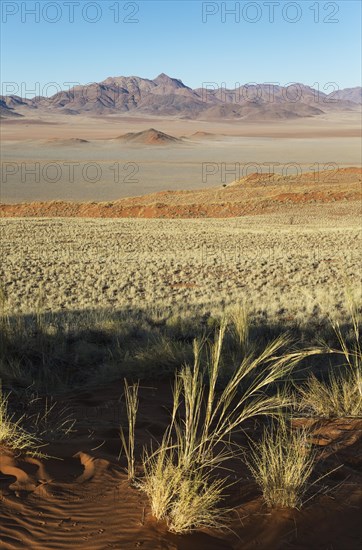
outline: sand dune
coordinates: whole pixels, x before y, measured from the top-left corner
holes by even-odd
[[[187,136],[187,139],[192,140],[211,140],[216,139],[222,136],[222,135],[210,132],[204,131],[197,131],[195,132],[189,136]]]
[[[65,146],[80,145],[89,143],[89,141],[84,139],[78,138],[53,138],[45,141],[44,143],[48,145],[63,146]]]
[[[167,134],[151,127],[150,129],[135,133],[131,132],[117,137],[116,139],[125,143],[135,144],[152,145],[166,145],[173,144],[182,143],[182,140],[173,136]]]
[[[324,450],[324,468],[332,469],[343,464],[338,471],[338,482],[328,476],[324,481],[325,487],[337,485],[333,490],[333,498],[319,494],[301,513],[296,510],[266,510],[261,497],[253,481],[249,480],[245,466],[239,459],[235,465],[240,476],[236,484],[229,487],[226,505],[234,507],[236,511],[231,519],[230,529],[223,531],[208,529],[188,535],[177,535],[167,532],[165,524],[154,520],[146,496],[129,485],[123,470],[124,460],[117,460],[120,449],[119,429],[120,399],[121,385],[113,384],[97,390],[64,395],[60,401],[69,405],[77,420],[77,434],[47,447],[48,459],[25,457],[1,450],[0,459],[0,483],[3,505],[0,510],[2,550],[55,550],[64,549],[103,550],[110,548],[121,550],[140,548],[147,550],[241,550],[257,547],[263,550],[288,547],[292,549],[329,547],[355,549],[359,547],[358,525],[359,521],[359,479],[357,454],[362,426],[361,421],[357,419],[326,421],[304,420],[304,424],[312,429],[316,446]],[[168,416],[167,410],[172,407],[170,383],[158,383],[157,390],[146,385],[140,391],[140,409],[137,425],[137,454],[151,435],[158,437],[167,426]],[[254,422],[244,425],[245,430],[236,439],[239,444],[246,445],[248,434],[256,437],[255,426]],[[348,547],[345,538],[348,531]]]

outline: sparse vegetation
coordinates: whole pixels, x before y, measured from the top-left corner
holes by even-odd
[[[128,432],[127,436],[122,426],[120,430],[120,435],[123,449],[126,455],[127,461],[127,472],[129,480],[133,480],[135,476],[135,459],[134,455],[135,441],[135,429],[138,406],[138,394],[139,384],[128,385],[126,379],[124,382],[124,394],[126,405],[126,409],[128,421]]]
[[[25,403],[26,415],[26,422],[28,430],[40,441],[44,444],[56,441],[60,441],[69,437],[76,432],[75,427],[76,421],[69,407],[57,403],[52,396],[41,397],[35,394]]]
[[[223,221],[210,222],[210,234],[206,235],[201,221],[192,222],[193,234],[175,221],[173,237],[176,248],[171,251],[169,235],[159,233],[161,221],[151,221],[156,232],[151,243],[149,222],[133,226],[134,220],[112,222],[92,221],[85,230],[81,222],[68,221],[71,244],[83,242],[79,255],[65,248],[60,251],[55,237],[45,234],[41,221],[34,226],[42,254],[18,258],[9,250],[5,262],[3,287],[0,293],[0,375],[12,393],[11,408],[7,397],[0,393],[0,444],[4,447],[33,455],[41,444],[57,443],[77,432],[73,414],[63,404],[69,393],[85,390],[85,403],[94,388],[124,385],[125,408],[120,406],[119,393],[112,397],[123,417],[107,432],[116,434],[120,465],[126,469],[128,480],[147,495],[154,518],[164,521],[171,533],[184,534],[202,528],[224,528],[230,520],[227,497],[229,488],[243,477],[235,467],[244,427],[252,420],[259,435],[261,425],[267,425],[260,441],[251,443],[245,459],[269,507],[301,507],[316,459],[307,430],[291,428],[284,415],[292,408],[324,417],[361,415],[361,380],[360,309],[356,302],[346,303],[344,291],[335,285],[330,294],[329,280],[340,281],[348,274],[355,281],[356,256],[348,266],[331,266],[331,248],[337,237],[334,228],[316,234],[293,224],[293,233],[286,223],[275,237],[257,227],[229,226]],[[168,418],[162,404],[159,424],[143,417],[139,428],[136,422],[142,380],[152,381],[152,386],[174,378],[172,401],[168,395]],[[230,236],[234,245],[241,234],[241,241],[254,252],[230,259],[226,252]],[[144,248],[135,256],[129,245],[140,230]],[[213,255],[197,248],[201,233],[214,251]],[[10,413],[27,393],[26,412]],[[101,454],[106,439],[98,438],[92,452]],[[303,275],[311,276],[310,287],[300,292]],[[92,420],[83,424],[84,433],[94,436]],[[137,441],[138,428],[149,436],[149,442]],[[118,239],[108,239],[110,227],[118,229]],[[311,241],[316,238],[319,244],[318,255],[311,251]],[[4,222],[11,238],[15,221]],[[27,282],[36,276],[40,282],[36,289]],[[21,235],[31,222],[19,221]],[[59,293],[54,282],[57,269],[60,273]],[[102,237],[102,253],[92,247]],[[293,397],[288,390],[292,382],[297,390]],[[333,324],[322,312],[333,312]],[[125,228],[132,235],[122,242]],[[96,458],[83,456],[84,464]],[[62,255],[52,258],[55,249]],[[79,280],[73,281],[79,269]]]
[[[286,401],[281,393],[268,395],[268,388],[292,369],[293,363],[277,354],[289,343],[285,336],[272,341],[259,355],[253,350],[245,351],[245,336],[248,332],[246,316],[242,316],[242,330],[239,324],[237,333],[242,359],[224,387],[218,391],[220,373],[222,366],[221,358],[227,323],[223,320],[214,342],[210,347],[207,364],[202,367],[202,349],[206,342],[194,341],[194,366],[184,366],[175,376],[174,401],[171,421],[159,447],[151,452],[146,451],[143,463],[145,476],[140,485],[150,498],[152,510],[156,518],[166,520],[170,530],[181,533],[204,526],[220,525],[217,520],[217,507],[228,480],[217,479],[216,470],[233,457],[234,453],[230,437],[247,419],[276,413]]]
[[[266,428],[260,442],[251,444],[250,456],[246,460],[253,476],[261,489],[266,503],[271,507],[299,507],[302,503],[302,498],[308,486],[307,482],[312,472],[315,460],[315,453],[312,448],[307,431],[303,429],[291,429],[284,418],[280,417],[278,423],[274,423],[271,428]]]
[[[308,228],[300,223],[290,226],[287,218],[268,219],[255,216],[225,220],[144,220],[130,219],[58,220],[5,219],[0,221],[2,233],[2,261],[0,267],[0,278],[7,296],[6,310],[9,315],[35,313],[41,299],[43,315],[53,311],[136,310],[162,309],[164,317],[185,317],[191,309],[193,316],[212,315],[219,317],[222,311],[243,302],[248,304],[249,313],[258,320],[272,322],[277,319],[283,324],[291,320],[301,326],[307,326],[311,317],[322,320],[321,307],[342,321],[346,311],[343,287],[347,276],[354,291],[360,292],[359,271],[361,256],[361,232],[358,225],[329,225],[321,229],[313,219],[307,218]],[[31,243],[27,237],[30,232],[32,236]]]
[[[6,447],[17,452],[22,452],[35,453],[39,443],[34,436],[23,428],[21,424],[22,419],[15,420],[14,415],[10,415],[8,411],[8,396],[5,396],[2,389],[1,382],[0,385],[0,447]]]
[[[339,321],[331,319],[330,322],[338,343],[337,347],[322,343],[321,347],[316,349],[316,353],[326,353],[342,360],[342,365],[330,367],[326,379],[320,380],[312,373],[305,385],[299,388],[299,392],[302,398],[300,408],[322,417],[355,417],[362,416],[362,351],[360,339],[361,317],[361,312],[356,302],[347,290],[346,295],[350,317],[347,327],[342,328]]]

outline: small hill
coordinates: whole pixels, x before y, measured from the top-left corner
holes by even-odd
[[[136,133],[128,133],[117,137],[116,139],[122,141],[126,143],[134,144],[155,145],[166,145],[173,144],[182,143],[182,140],[173,136],[167,134],[153,128],[152,128]]]
[[[51,138],[53,139],[46,140],[44,143],[48,145],[60,145],[69,146],[80,145],[90,143],[87,140],[78,138]]]
[[[198,132],[194,132],[189,138],[190,139],[202,139],[200,140],[207,139],[214,139],[218,137],[218,135],[216,134],[204,131],[196,131]]]

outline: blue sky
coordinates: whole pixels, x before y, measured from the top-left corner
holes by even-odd
[[[301,0],[294,2],[283,0],[204,2],[198,0],[128,1],[47,0],[27,2],[2,0],[1,82],[13,82],[20,95],[32,96],[31,89],[46,94],[46,84],[53,81],[62,89],[67,82],[86,83],[103,80],[109,76],[132,75],[153,78],[162,72],[181,79],[191,87],[201,87],[204,82],[226,83],[227,87],[233,88],[237,82],[277,82],[284,85],[294,81],[312,85],[318,82],[321,90],[330,82],[334,82],[341,88],[361,85],[361,4],[359,0],[343,0],[334,2]],[[3,92],[17,92],[3,86]],[[56,89],[49,87],[47,95],[54,93]],[[237,10],[235,14],[225,14],[233,8]],[[36,11],[36,16],[26,11],[32,9]],[[74,20],[70,22],[72,9]]]

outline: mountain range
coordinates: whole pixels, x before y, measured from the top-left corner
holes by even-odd
[[[39,114],[52,112],[73,115],[103,116],[123,113],[168,116],[174,116],[185,119],[218,120],[223,119],[262,120],[276,120],[315,116],[332,111],[359,110],[362,103],[362,87],[343,89],[327,94],[299,83],[285,87],[271,84],[243,85],[231,90],[211,83],[203,88],[193,89],[187,86],[179,79],[170,77],[163,73],[152,80],[133,76],[129,77],[110,77],[99,83],[93,83],[85,86],[79,85],[67,90],[61,91],[50,97],[37,97],[27,99],[14,95],[0,96],[0,115],[4,118],[27,116],[32,113]]]

